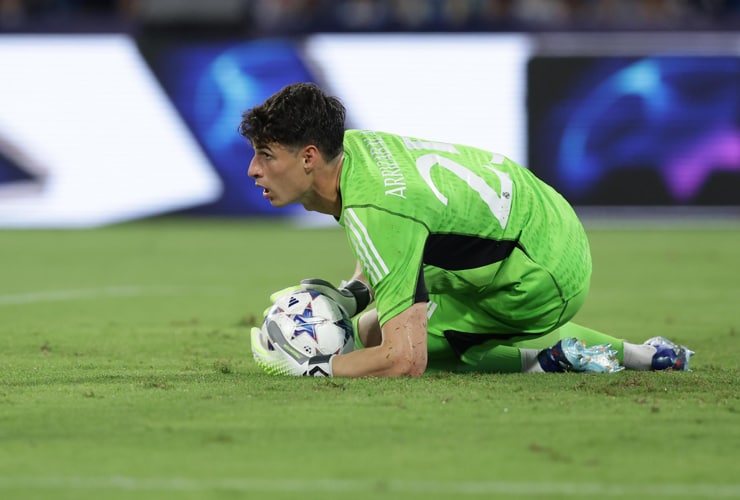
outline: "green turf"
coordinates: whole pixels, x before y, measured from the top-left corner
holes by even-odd
[[[592,295],[577,319],[581,323],[636,342],[661,334],[696,349],[692,373],[622,373],[607,375],[432,375],[414,380],[277,378],[262,373],[251,360],[247,331],[266,306],[269,293],[309,276],[336,280],[349,276],[354,266],[342,233],[334,228],[304,230],[285,225],[236,221],[161,219],[87,231],[0,231],[0,499],[194,498],[342,499],[389,498],[740,498],[740,365],[740,264],[740,231],[736,228],[707,230],[589,229],[595,265]]]

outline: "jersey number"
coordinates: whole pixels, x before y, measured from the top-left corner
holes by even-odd
[[[420,174],[443,205],[448,205],[448,199],[436,186],[431,177],[431,168],[437,166],[444,168],[462,180],[475,191],[486,204],[503,229],[507,224],[511,209],[511,203],[513,184],[509,175],[495,168],[491,165],[484,165],[498,176],[501,187],[501,194],[497,193],[486,181],[468,168],[446,157],[431,153],[420,156],[416,161],[416,166]],[[456,153],[453,145],[440,143],[423,142],[423,148]],[[421,144],[416,144],[406,137],[405,144],[411,149],[420,149]],[[495,154],[491,160],[491,164],[500,164],[503,160],[503,156]]]

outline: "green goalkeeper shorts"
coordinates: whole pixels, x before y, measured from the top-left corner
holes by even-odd
[[[458,355],[471,345],[476,345],[488,339],[498,339],[503,344],[535,348],[548,347],[542,344],[552,340],[543,338],[570,320],[583,305],[589,289],[590,268],[580,286],[572,290],[563,290],[550,272],[532,260],[521,249],[515,249],[500,267],[493,282],[477,296],[429,295],[428,330],[429,360],[450,357],[454,352]]]

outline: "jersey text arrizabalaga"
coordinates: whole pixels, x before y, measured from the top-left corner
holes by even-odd
[[[564,300],[580,292],[590,278],[590,252],[582,225],[565,199],[528,170],[502,155],[463,145],[438,142],[374,131],[347,130],[344,141],[345,157],[340,180],[342,211],[339,222],[344,227],[353,250],[374,290],[380,325],[416,302],[427,300],[429,294],[447,294],[474,299],[483,296],[502,285],[497,280],[501,264],[515,248],[524,252],[528,258],[551,273]]]

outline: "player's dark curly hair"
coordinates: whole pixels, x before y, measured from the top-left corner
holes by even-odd
[[[238,129],[240,134],[249,140],[255,148],[276,142],[286,148],[297,149],[313,143],[317,147],[327,161],[342,153],[346,111],[339,99],[326,94],[314,83],[295,83],[286,86],[270,97],[262,104],[254,107],[243,113],[241,122]]]

